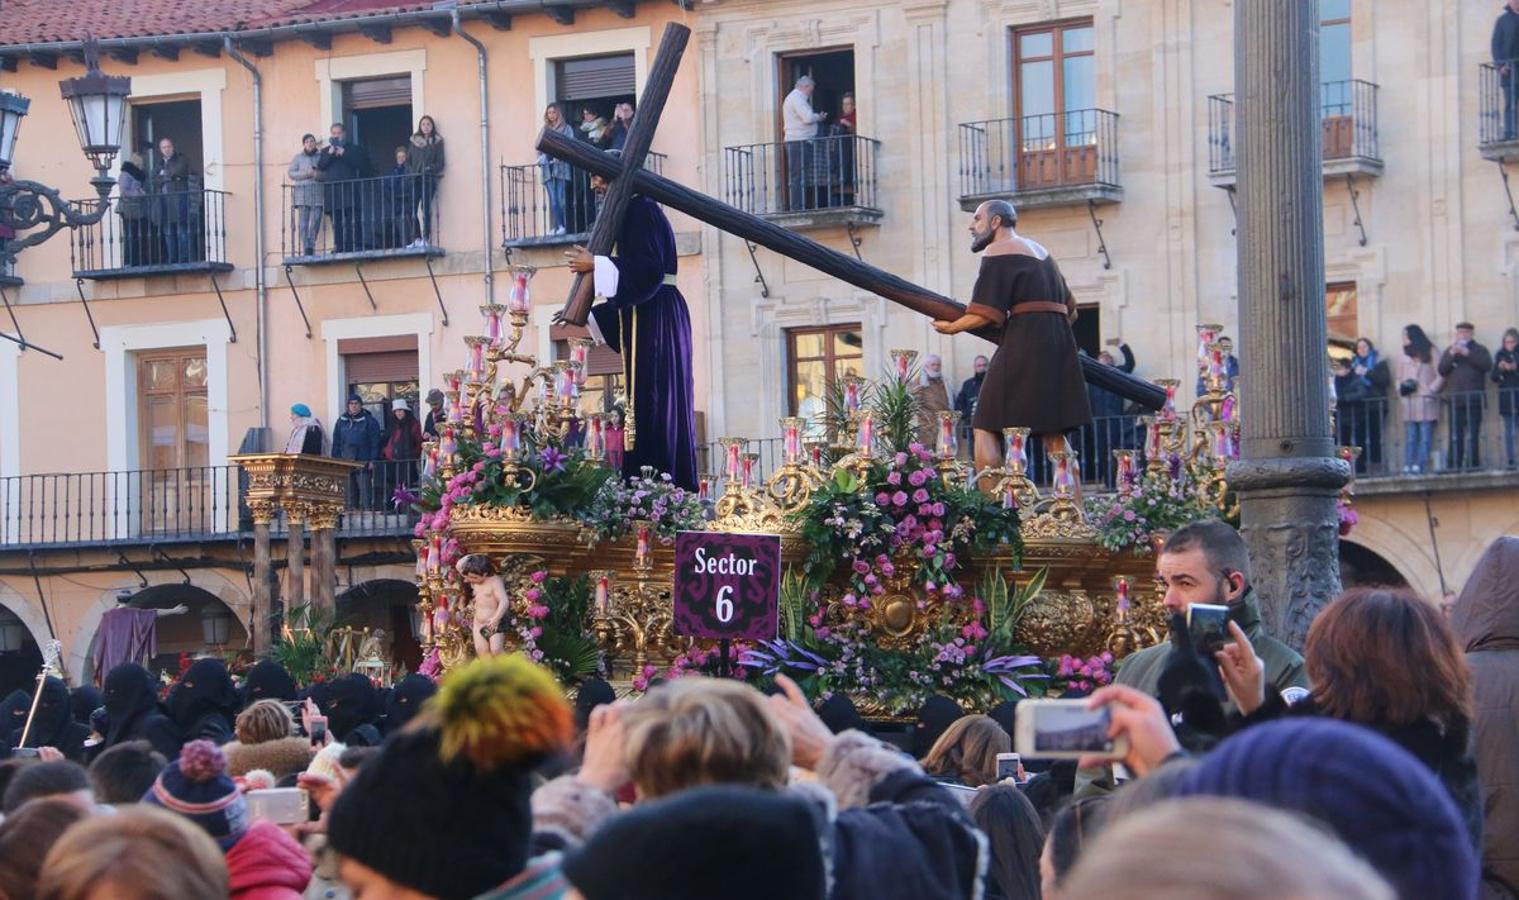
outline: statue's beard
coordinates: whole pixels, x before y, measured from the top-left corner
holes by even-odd
[[[993,242],[996,233],[994,229],[987,229],[986,231],[980,232],[973,232],[971,244],[972,252],[977,253],[982,251]]]

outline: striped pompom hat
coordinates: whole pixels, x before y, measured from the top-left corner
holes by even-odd
[[[142,800],[185,816],[206,831],[224,851],[229,850],[248,829],[248,811],[242,792],[228,774],[226,756],[221,748],[210,740],[196,740],[184,744],[179,757],[164,769]]]

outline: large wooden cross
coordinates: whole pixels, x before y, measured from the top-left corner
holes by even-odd
[[[620,157],[546,128],[540,132],[536,149],[610,182],[586,247],[593,255],[610,254],[629,202],[635,194],[643,194],[667,206],[862,289],[937,320],[954,320],[964,314],[965,307],[956,301],[829,248],[760,217],[745,212],[643,169],[643,163],[689,36],[689,28],[672,22],[667,27],[645,86],[644,96]],[[1163,388],[1083,355],[1080,359],[1086,381],[1151,409],[1161,409],[1166,399]],[[561,317],[570,324],[584,325],[593,299],[593,282],[588,274],[577,275]],[[973,333],[995,343],[1001,332],[988,328]]]

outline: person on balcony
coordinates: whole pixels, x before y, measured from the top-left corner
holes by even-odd
[[[827,119],[827,114],[814,111],[811,100],[816,84],[813,78],[805,75],[797,79],[793,90],[788,94],[783,103],[783,132],[785,147],[789,210],[801,210],[816,206],[816,199],[808,196],[814,142],[818,135],[819,125]]]
[[[396,488],[409,486],[416,481],[416,464],[421,452],[421,446],[423,438],[420,423],[411,410],[407,401],[402,398],[396,398],[391,402],[392,418],[387,424],[387,432],[383,452],[384,459],[390,463],[391,482],[386,488],[392,495]]]
[[[425,114],[419,119],[416,132],[412,136],[409,143],[406,162],[407,169],[416,182],[411,189],[416,196],[420,208],[421,234],[411,245],[417,248],[431,246],[433,238],[433,206],[438,180],[442,177],[445,166],[444,142],[432,117]]]
[[[286,443],[284,453],[291,454],[326,455],[326,435],[320,420],[313,415],[311,409],[305,403],[294,403],[290,409],[290,418],[292,429]]]
[[[540,151],[537,160],[548,201],[550,217],[550,235],[562,235],[566,233],[566,198],[571,175],[571,165]],[[571,138],[575,137],[575,130],[566,122],[558,104],[550,103],[545,110],[543,119],[545,128]]]
[[[315,256],[316,241],[320,230],[324,204],[323,185],[319,183],[321,174],[318,167],[319,145],[315,135],[308,133],[302,136],[302,148],[292,159],[287,174],[292,184],[291,191],[292,215],[295,220],[295,234],[304,256]]]
[[[176,150],[172,139],[165,137],[159,141],[150,177],[150,191],[156,197],[155,211],[158,217],[163,243],[162,254],[158,262],[172,265],[190,262],[198,223],[196,214],[200,205],[191,201],[191,180],[194,173],[188,159]]]
[[[1404,356],[1399,362],[1399,394],[1401,398],[1401,412],[1405,430],[1404,474],[1421,474],[1428,471],[1434,425],[1439,415],[1439,392],[1444,382],[1434,365],[1432,344],[1420,326],[1412,323],[1404,328],[1402,336]]]
[[[1519,329],[1510,327],[1504,332],[1500,349],[1495,355],[1495,361],[1491,376],[1497,387],[1499,398],[1499,412],[1504,424],[1504,442],[1507,468],[1514,469],[1519,462],[1516,458],[1516,426],[1519,422]]]
[[[1504,103],[1502,118],[1503,127],[1502,140],[1511,141],[1519,138],[1519,129],[1516,124],[1516,67],[1519,63],[1519,0],[1507,0],[1501,13],[1495,22],[1491,38],[1491,55],[1499,77]]]
[[[1387,411],[1387,393],[1392,381],[1387,362],[1381,358],[1371,339],[1363,337],[1357,340],[1354,356],[1351,360],[1352,372],[1363,387],[1366,401],[1364,414],[1359,421],[1352,423],[1351,444],[1362,447],[1363,451],[1357,461],[1357,474],[1382,470],[1383,426]]]
[[[351,472],[349,478],[348,501],[351,506],[368,507],[373,497],[372,470],[374,461],[380,457],[382,429],[372,414],[363,406],[362,399],[355,393],[348,397],[345,414],[339,418],[334,427],[332,449],[334,457],[364,463],[365,468]]]
[[[366,250],[364,214],[367,205],[364,196],[365,180],[372,175],[372,166],[366,150],[362,145],[347,143],[345,127],[340,122],[331,125],[329,143],[321,149],[316,163],[324,189],[324,207],[331,220],[335,252],[342,253]]]
[[[408,144],[394,148],[394,165],[382,179],[380,198],[378,246],[384,249],[393,249],[409,247],[419,248],[426,245],[415,237],[417,229],[416,212],[418,202],[415,177],[408,169]]]
[[[133,154],[122,162],[118,184],[118,197],[117,211],[122,223],[122,265],[129,268],[144,265],[144,260],[150,257],[146,251],[150,242],[151,226],[146,187],[148,177],[141,167],[141,157],[137,154]]]
[[[840,100],[840,115],[833,129],[835,149],[835,155],[838,160],[838,205],[847,207],[856,205],[857,172],[856,155],[857,115],[854,93],[845,93]]]
[[[1488,349],[1474,340],[1474,325],[1468,321],[1456,324],[1456,339],[1441,357],[1437,370],[1444,380],[1444,394],[1449,397],[1451,409],[1448,466],[1452,469],[1480,469],[1481,424],[1485,408],[1485,383],[1487,374],[1492,367],[1492,358]]]
[[[620,151],[624,149],[635,112],[635,105],[630,101],[618,103],[614,110],[614,118],[604,135],[604,149]]]
[[[446,397],[440,389],[434,388],[427,393],[426,400],[429,410],[425,418],[423,429],[424,439],[435,441],[439,439],[439,424],[445,421],[444,405]]]

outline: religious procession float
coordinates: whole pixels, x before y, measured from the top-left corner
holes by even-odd
[[[696,673],[765,682],[784,672],[816,698],[844,692],[870,717],[904,716],[936,692],[981,711],[1005,699],[1089,689],[1107,681],[1117,658],[1162,639],[1165,619],[1153,581],[1153,549],[1169,530],[1201,517],[1237,515],[1223,469],[1237,454],[1239,424],[1225,369],[1228,346],[1217,325],[1198,326],[1198,366],[1207,391],[1187,416],[1174,407],[1177,381],[1161,382],[1169,400],[1155,416],[1136,419],[1143,447],[1112,449],[1115,490],[1078,505],[1073,460],[1051,453],[1052,483],[1038,486],[1029,476],[1026,429],[1006,429],[1006,464],[974,475],[960,457],[958,412],[938,412],[933,446],[920,445],[913,351],[892,351],[890,370],[874,382],[847,375],[828,401],[826,440],[800,418],[781,419],[782,464],[762,480],[745,438],[721,439],[721,472],[692,492],[652,469],[625,479],[608,466],[608,421],[577,409],[590,341],[573,341],[569,359],[543,365],[518,349],[530,318],[532,268],[515,267],[508,304],[482,306],[483,333],[468,337],[466,367],[444,373],[447,417],[438,441],[425,445],[420,485],[397,498],[420,514],[414,537],[426,675],[457,667],[479,652],[521,652],[551,668],[569,690],[591,675],[608,678],[624,692],[645,690],[651,681]],[[680,625],[675,599],[677,535],[778,535],[778,613],[746,640],[702,639]],[[508,601],[497,625],[480,616],[456,563],[472,553],[487,556]]]

